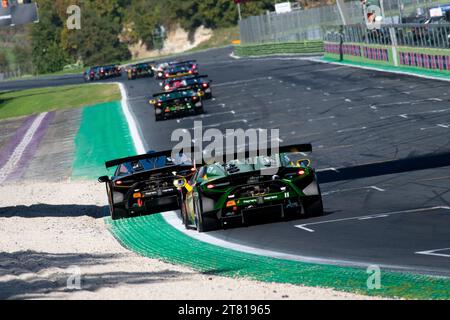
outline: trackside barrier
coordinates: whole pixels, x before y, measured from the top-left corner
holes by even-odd
[[[342,27],[344,43],[342,47],[343,55],[343,60],[358,63],[364,63],[377,64],[401,68],[412,68],[420,70],[426,70],[434,72],[450,73],[450,25],[445,24],[436,26],[419,25],[387,25],[377,30],[368,30],[365,25],[349,26]],[[330,28],[325,34],[324,49],[326,58],[336,59],[340,58],[340,52],[339,33],[336,28]]]

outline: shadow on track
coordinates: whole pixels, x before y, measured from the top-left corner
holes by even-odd
[[[326,183],[372,177],[393,174],[422,170],[431,169],[450,166],[450,152],[437,154],[420,156],[371,164],[353,166],[340,169],[337,171],[325,171],[317,173],[319,182],[322,183]]]
[[[182,272],[166,270],[151,272],[132,272],[110,271],[102,272],[101,269],[115,270],[120,263],[127,258],[127,254],[86,254],[74,253],[56,254],[44,252],[28,251],[21,251],[12,253],[0,252],[0,276],[8,276],[0,282],[0,299],[18,299],[25,298],[30,299],[50,293],[54,294],[72,292],[67,287],[67,281],[74,273],[72,266],[77,266],[83,271],[81,275],[81,290],[93,292],[102,288],[111,288],[122,285],[146,284],[177,281],[183,274]],[[89,267],[93,268],[92,272],[87,271]]]
[[[82,205],[59,205],[37,204],[36,205],[26,206],[4,207],[0,207],[0,218],[5,218],[18,217],[27,218],[50,217],[75,217],[86,216],[96,218],[102,218],[109,215],[108,206]]]

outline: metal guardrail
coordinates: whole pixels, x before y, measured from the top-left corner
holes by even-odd
[[[446,49],[450,49],[450,24],[409,24],[387,25],[382,25],[380,29],[369,30],[366,25],[362,24],[358,25],[345,26],[341,27],[343,32],[343,39],[345,43],[361,43],[381,45],[392,45],[393,41],[399,46],[420,47]],[[340,39],[340,31],[338,27],[328,26],[324,32],[324,40],[328,42],[334,42],[339,43]]]
[[[304,10],[297,10],[289,13],[277,14],[272,13],[264,15],[250,17],[240,21],[241,44],[259,44],[271,42],[283,42],[313,40],[322,40],[325,35],[327,26],[338,26],[343,23],[337,5],[331,5]],[[383,5],[386,23],[397,23],[413,21],[417,15],[426,16],[429,8],[435,7],[443,3],[442,1],[430,0],[383,0]],[[344,2],[344,10],[351,19],[347,23],[351,25],[364,23],[364,19],[363,8],[359,0]],[[426,45],[426,37],[432,39],[441,34],[435,34],[433,30],[428,37],[421,33],[419,43]],[[407,28],[399,31],[400,38],[404,39],[403,41],[411,43]],[[382,36],[372,35],[368,35],[368,37],[375,37],[373,41],[377,41],[376,39]]]
[[[323,40],[323,26],[328,25],[340,25],[342,22],[339,12],[338,7],[334,5],[305,10],[299,10],[288,13],[278,14],[270,14],[258,16],[253,16],[240,21],[241,44],[256,44],[276,42],[291,42],[309,40]],[[347,11],[352,18],[351,23],[361,23],[363,18],[359,1],[353,1],[345,4]]]

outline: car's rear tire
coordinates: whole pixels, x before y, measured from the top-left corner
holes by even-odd
[[[195,114],[203,114],[204,112],[204,108],[202,107],[204,106],[200,107],[196,109],[195,110]]]
[[[199,219],[197,225],[197,231],[200,232],[206,232],[213,231],[218,229],[218,220],[210,217],[205,217],[201,215],[199,215]]]
[[[323,197],[319,196],[318,197],[310,200],[304,201],[303,204],[304,209],[307,216],[314,217],[322,216],[324,214],[324,210],[323,205],[322,198]]]
[[[112,207],[110,211],[111,216],[112,220],[116,220],[123,219],[128,217],[127,212],[125,209],[120,208],[116,208]]]
[[[206,232],[216,230],[219,228],[219,224],[218,220],[212,217],[205,217],[203,214],[203,207],[199,200],[195,201],[194,202],[194,206],[197,218],[197,222],[196,224],[198,233],[199,232]]]

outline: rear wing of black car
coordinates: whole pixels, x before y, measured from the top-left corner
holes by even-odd
[[[170,157],[172,156],[172,150],[166,150],[168,151],[164,151],[133,156],[122,158],[105,162],[105,164],[106,168],[110,168],[116,166],[126,163],[148,159],[163,157],[163,156]]]
[[[185,60],[187,61],[183,61],[170,63],[168,64],[172,67],[184,65],[193,64],[197,63],[197,61],[195,60]]]
[[[191,75],[187,76],[184,76],[171,78],[165,79],[168,82],[172,82],[186,80],[197,79],[202,78],[206,78],[209,76],[207,75]]]
[[[143,66],[147,65],[147,66],[151,67],[154,62],[139,62],[141,63],[136,63],[129,66],[132,67],[136,67]]]
[[[192,89],[190,88],[182,88],[184,89],[179,89],[166,92],[164,92],[153,94],[153,97],[163,96],[168,94],[172,94],[177,92],[192,91]]]

